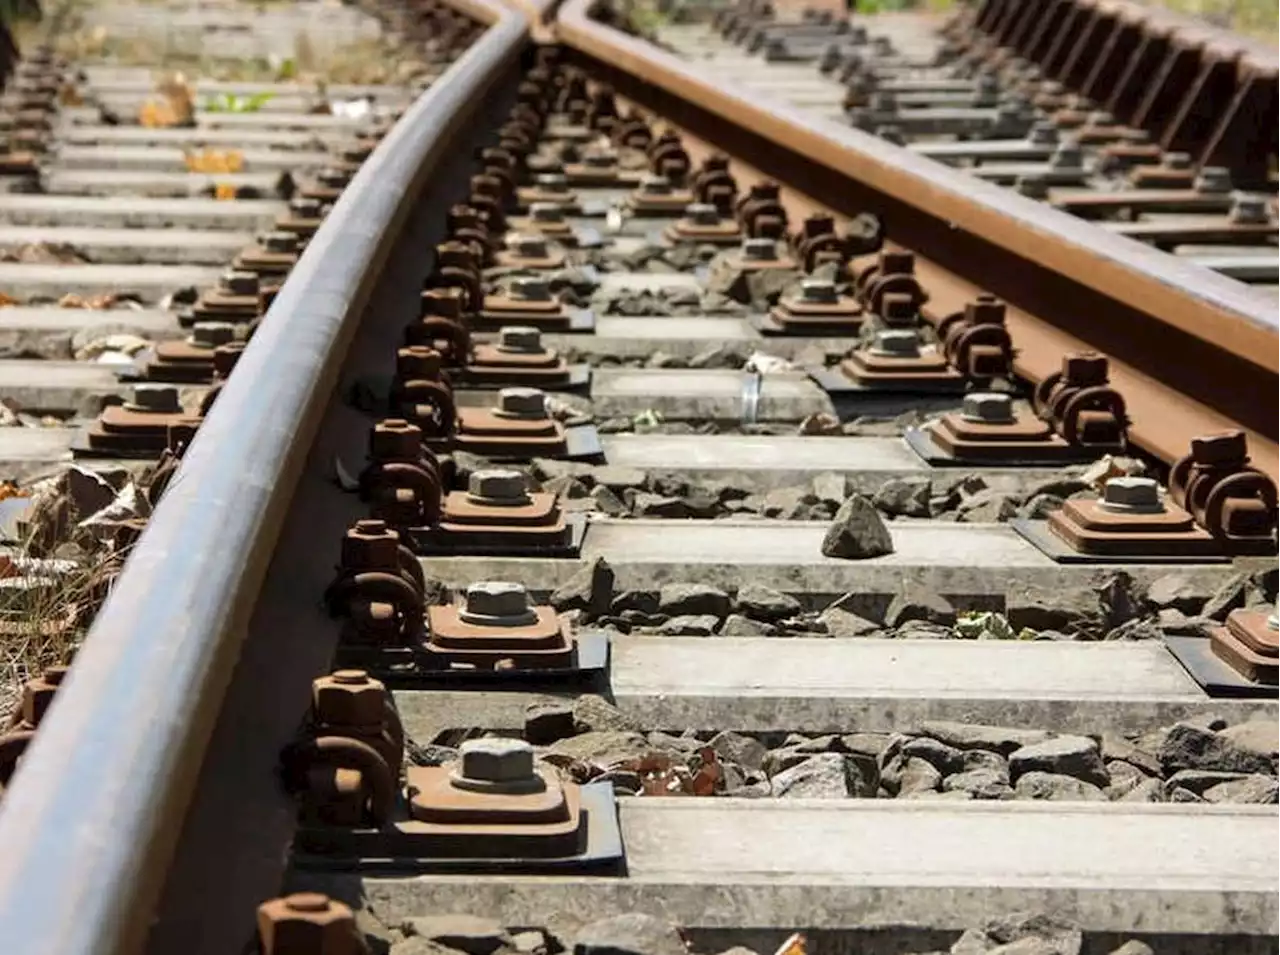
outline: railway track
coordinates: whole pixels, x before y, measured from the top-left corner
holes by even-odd
[[[47,635],[52,671],[28,684],[0,743],[0,937],[13,952],[534,952],[563,944],[585,953],[771,950],[798,929],[814,951],[1273,952],[1276,938],[1275,319],[1260,291],[822,116],[783,110],[726,75],[611,26],[584,0],[548,7],[451,0],[412,8],[329,11],[352,34],[381,21],[424,67],[411,79],[342,92],[387,103],[397,121],[315,114],[302,88],[209,87],[211,95],[275,94],[254,115],[196,109],[194,128],[149,130],[120,119],[139,106],[129,78],[86,62],[73,90],[45,97],[41,187],[0,195],[15,249],[53,236],[96,262],[13,263],[0,328],[28,343],[121,321],[115,310],[34,309],[30,300],[149,288],[125,328],[145,345],[127,362],[70,362],[64,343],[38,360],[0,362],[21,427],[0,453],[18,487],[58,474],[5,503],[7,636]],[[243,150],[241,179],[172,170],[185,143]],[[5,85],[15,108],[29,86],[63,88],[69,67],[35,55]],[[229,37],[250,58],[308,7],[288,7]],[[189,198],[200,189],[298,190],[293,200]],[[122,120],[87,133],[77,98]],[[64,198],[96,181],[102,203]]]

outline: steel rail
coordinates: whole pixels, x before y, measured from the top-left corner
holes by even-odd
[[[23,955],[121,955],[140,949],[250,616],[283,521],[360,315],[414,203],[494,84],[510,70],[529,37],[526,17],[491,0],[458,0],[457,8],[489,23],[489,28],[414,103],[355,176],[302,255],[194,441],[84,644],[0,808],[0,951]]]
[[[734,90],[705,69],[591,18],[596,0],[567,0],[558,13],[556,34],[569,51],[629,99],[738,157],[749,157],[759,171],[790,184],[835,212],[850,214],[869,209],[884,215],[894,241],[929,259],[924,271],[978,282],[1010,303],[1017,373],[1035,383],[1059,369],[1063,351],[1093,349],[1111,356],[1113,381],[1128,400],[1134,444],[1168,462],[1186,454],[1191,437],[1230,426],[1245,429],[1256,464],[1274,478],[1278,472],[1274,397],[1280,368],[1275,302],[1257,291],[931,161],[851,127],[798,113],[763,93]]]

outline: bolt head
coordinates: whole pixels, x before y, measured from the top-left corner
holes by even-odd
[[[519,505],[529,502],[525,477],[521,472],[508,469],[483,469],[471,472],[468,483],[468,493],[470,497],[481,500],[486,503]]]
[[[503,351],[526,353],[537,353],[542,351],[541,334],[540,329],[530,326],[504,326],[499,333],[499,349]]]
[[[804,302],[818,304],[835,304],[839,299],[838,289],[833,281],[822,279],[805,279],[800,282],[801,290],[801,297]]]
[[[656,196],[669,195],[672,191],[672,185],[670,181],[667,177],[659,175],[647,175],[640,181],[640,189],[643,194]]]
[[[233,296],[255,296],[259,294],[261,285],[259,277],[257,273],[245,271],[229,271],[223,274],[221,281],[224,289]]]
[[[512,280],[509,287],[509,293],[511,298],[523,301],[540,302],[550,301],[552,296],[548,282],[544,278],[533,276],[519,276]]]
[[[298,237],[295,233],[283,231],[276,231],[265,234],[261,241],[263,248],[270,253],[281,254],[295,254],[298,250]]]
[[[1107,510],[1149,512],[1163,511],[1160,487],[1157,481],[1150,478],[1131,476],[1124,476],[1108,479],[1104,487],[1103,505]]]
[[[553,193],[566,193],[568,190],[568,180],[563,174],[557,173],[544,173],[536,176],[535,183],[541,191]]]
[[[508,246],[516,255],[522,258],[544,259],[548,257],[549,247],[545,238],[540,236],[520,235],[508,239]]]
[[[693,203],[685,207],[685,217],[694,224],[700,226],[713,226],[718,224],[720,220],[719,213],[715,206],[707,203]]]
[[[235,335],[235,329],[232,324],[220,322],[198,322],[193,325],[191,339],[192,344],[204,348],[214,348],[233,342]]]
[[[962,416],[967,421],[989,424],[1008,424],[1015,420],[1012,398],[1005,394],[989,392],[968,394],[963,397]]]
[[[130,392],[130,404],[137,409],[149,412],[172,414],[182,411],[177,388],[170,385],[158,384],[140,384],[134,386]]]
[[[751,261],[776,261],[778,257],[776,240],[767,238],[750,238],[743,241],[742,254],[744,259]]]
[[[344,170],[334,169],[322,169],[316,175],[316,180],[319,185],[328,189],[336,189],[343,188],[350,180],[350,174]]]
[[[485,581],[472,584],[467,588],[464,609],[461,614],[465,622],[500,625],[505,621],[516,626],[526,625],[536,618],[532,611],[527,589],[520,583],[501,581]]]
[[[1195,180],[1194,187],[1197,192],[1216,194],[1230,193],[1232,187],[1230,171],[1224,167],[1206,166],[1201,169]]]
[[[331,725],[365,727],[375,727],[383,725],[386,694],[385,685],[361,670],[339,670],[332,674],[313,681],[313,710],[317,721]]]
[[[289,202],[291,212],[300,219],[317,219],[321,217],[322,209],[322,204],[318,199],[307,197],[296,197]]]
[[[281,952],[348,952],[356,930],[354,915],[348,906],[317,893],[299,893],[284,898],[271,900],[259,906],[257,914],[258,929],[264,951]]]
[[[1231,222],[1239,224],[1263,224],[1270,221],[1270,212],[1265,197],[1246,193],[1235,193],[1230,213]]]
[[[920,345],[917,333],[910,329],[888,329],[876,332],[872,351],[877,355],[897,357],[918,357],[920,353]]]
[[[465,780],[488,783],[503,783],[524,782],[534,778],[534,747],[526,741],[511,738],[485,737],[466,741],[459,747],[461,775]]]
[[[502,389],[499,393],[498,410],[505,415],[529,418],[547,418],[547,395],[539,389],[527,387],[510,387]]]
[[[565,221],[564,209],[558,203],[536,202],[529,205],[530,218],[534,221],[541,223],[561,223]]]

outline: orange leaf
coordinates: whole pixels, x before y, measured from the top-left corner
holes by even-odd
[[[237,192],[236,188],[233,184],[223,183],[215,184],[215,191],[214,195],[215,199],[224,201],[237,199]]]

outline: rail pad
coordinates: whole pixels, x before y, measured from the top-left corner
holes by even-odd
[[[876,385],[865,385],[854,382],[842,373],[837,366],[819,368],[811,366],[802,370],[831,396],[867,394],[927,394],[960,395],[965,393],[970,383],[962,378],[947,378],[934,381],[922,380],[907,382],[892,382]]]
[[[1163,639],[1167,648],[1188,674],[1211,698],[1280,699],[1280,686],[1252,682],[1214,655],[1209,637],[1166,635]]]
[[[1073,463],[1089,463],[1098,457],[1098,451],[1067,446],[1053,455],[1029,456],[1004,459],[984,459],[980,460],[955,458],[944,451],[923,428],[909,428],[904,433],[904,441],[928,464],[938,467],[1020,467],[1052,466]]]
[[[405,532],[410,547],[418,554],[433,557],[453,557],[457,556],[482,557],[576,558],[580,556],[582,544],[586,533],[587,519],[582,513],[564,515],[564,522],[570,532],[569,541],[553,545],[523,544],[503,535],[501,527],[487,533],[480,525],[475,533],[466,535],[467,541],[460,540],[462,535],[439,536],[432,527],[407,528]]]
[[[461,669],[444,670],[428,667],[423,656],[412,648],[369,648],[357,646],[340,646],[335,655],[335,667],[363,669],[392,689],[441,689],[455,691],[488,691],[510,687],[525,689],[547,687],[562,688],[602,682],[607,678],[611,659],[609,635],[600,630],[583,630],[572,634],[575,644],[575,665],[566,667],[518,668],[499,670]]]
[[[1220,564],[1231,562],[1231,557],[1219,555],[1100,555],[1086,554],[1075,550],[1065,541],[1051,531],[1047,521],[1018,518],[1008,522],[1012,529],[1043,553],[1057,563],[1070,564],[1126,564],[1133,563],[1156,564]]]
[[[292,864],[296,869],[358,872],[369,874],[524,874],[625,876],[625,854],[613,785],[607,781],[580,786],[580,812],[583,822],[580,831],[581,851],[574,855],[552,858],[436,858],[384,853],[378,848],[388,840],[386,829],[299,828],[295,836]]]

